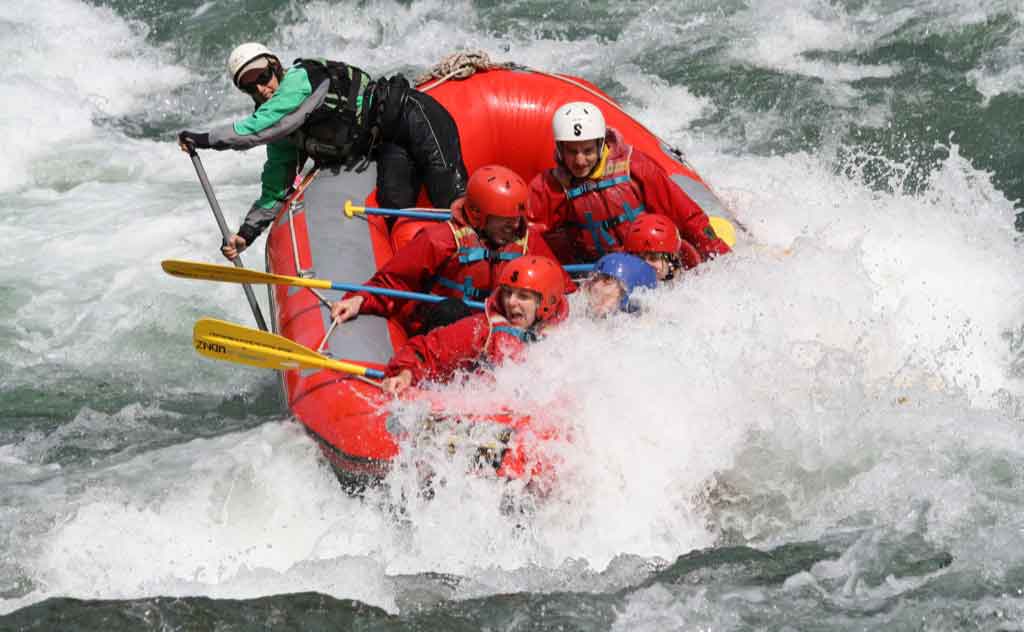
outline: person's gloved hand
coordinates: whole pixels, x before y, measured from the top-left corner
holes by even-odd
[[[179,145],[184,152],[189,153],[189,147],[196,149],[210,149],[209,137],[209,133],[186,131],[181,131],[178,135],[178,139]]]

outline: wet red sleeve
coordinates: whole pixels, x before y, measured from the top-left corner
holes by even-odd
[[[412,373],[414,384],[426,379],[442,382],[450,380],[459,369],[466,369],[482,355],[489,328],[486,315],[480,313],[460,320],[450,325],[436,329],[425,335],[413,337],[393,356],[385,371],[387,376],[393,376],[407,369]]]
[[[648,211],[666,215],[677,225],[683,238],[695,246],[705,261],[711,256],[730,252],[729,246],[716,235],[710,225],[708,216],[704,212],[680,187],[673,183],[663,168],[641,152],[635,150],[630,161],[630,175],[640,186],[643,191],[645,205]]]
[[[529,255],[530,254],[546,257],[560,263],[560,261],[546,241],[543,235],[537,230],[530,228],[530,232],[527,242]],[[565,293],[568,294],[576,291],[577,287],[567,272],[563,270],[563,280],[566,288]]]
[[[412,292],[425,292],[431,280],[441,267],[456,250],[454,238],[448,224],[442,223],[422,230],[409,242],[395,253],[393,257],[378,270],[379,271],[364,284],[373,286]],[[362,296],[365,300],[360,308],[360,313],[387,317],[395,313],[405,305],[406,300],[360,292],[353,292],[345,295],[345,299],[351,296]]]
[[[548,192],[545,173],[541,172],[534,177],[529,186],[529,197],[527,211],[527,218],[530,225],[536,227],[542,234],[554,227],[552,215],[552,201]]]
[[[574,246],[565,226],[567,201],[564,191],[547,172],[541,172],[531,181],[528,214],[529,225],[543,235],[547,244],[555,259],[563,263],[574,263]]]

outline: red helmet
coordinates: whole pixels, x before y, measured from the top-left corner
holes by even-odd
[[[647,252],[668,253],[677,258],[682,244],[682,240],[677,227],[669,218],[663,215],[650,213],[643,213],[630,224],[623,246],[626,252],[637,254]]]
[[[514,171],[506,167],[498,165],[488,165],[477,169],[469,179],[463,209],[466,220],[474,229],[482,229],[488,216],[494,216],[516,218],[524,218],[526,214],[528,195],[527,183]]]
[[[530,255],[526,255],[513,260],[503,267],[499,281],[499,286],[528,290],[538,293],[541,299],[537,312],[538,320],[544,320],[557,313],[558,306],[564,299],[564,274],[561,266],[550,258]]]

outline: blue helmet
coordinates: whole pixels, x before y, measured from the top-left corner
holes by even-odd
[[[620,306],[620,310],[626,312],[635,312],[638,308],[630,299],[634,290],[639,287],[644,287],[652,289],[657,288],[657,275],[653,267],[640,258],[630,254],[618,252],[603,256],[594,264],[593,274],[603,274],[616,279],[620,282],[625,290]]]

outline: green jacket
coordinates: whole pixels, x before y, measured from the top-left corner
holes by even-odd
[[[267,158],[261,174],[261,195],[252,205],[238,232],[250,244],[272,222],[282,207],[299,168],[300,152],[289,137],[299,129],[311,113],[322,105],[330,87],[330,81],[321,81],[315,89],[311,84],[306,70],[300,67],[292,67],[286,72],[273,96],[267,101],[257,107],[253,114],[232,124],[211,130],[208,138],[213,149],[247,150],[258,145],[267,145]]]

